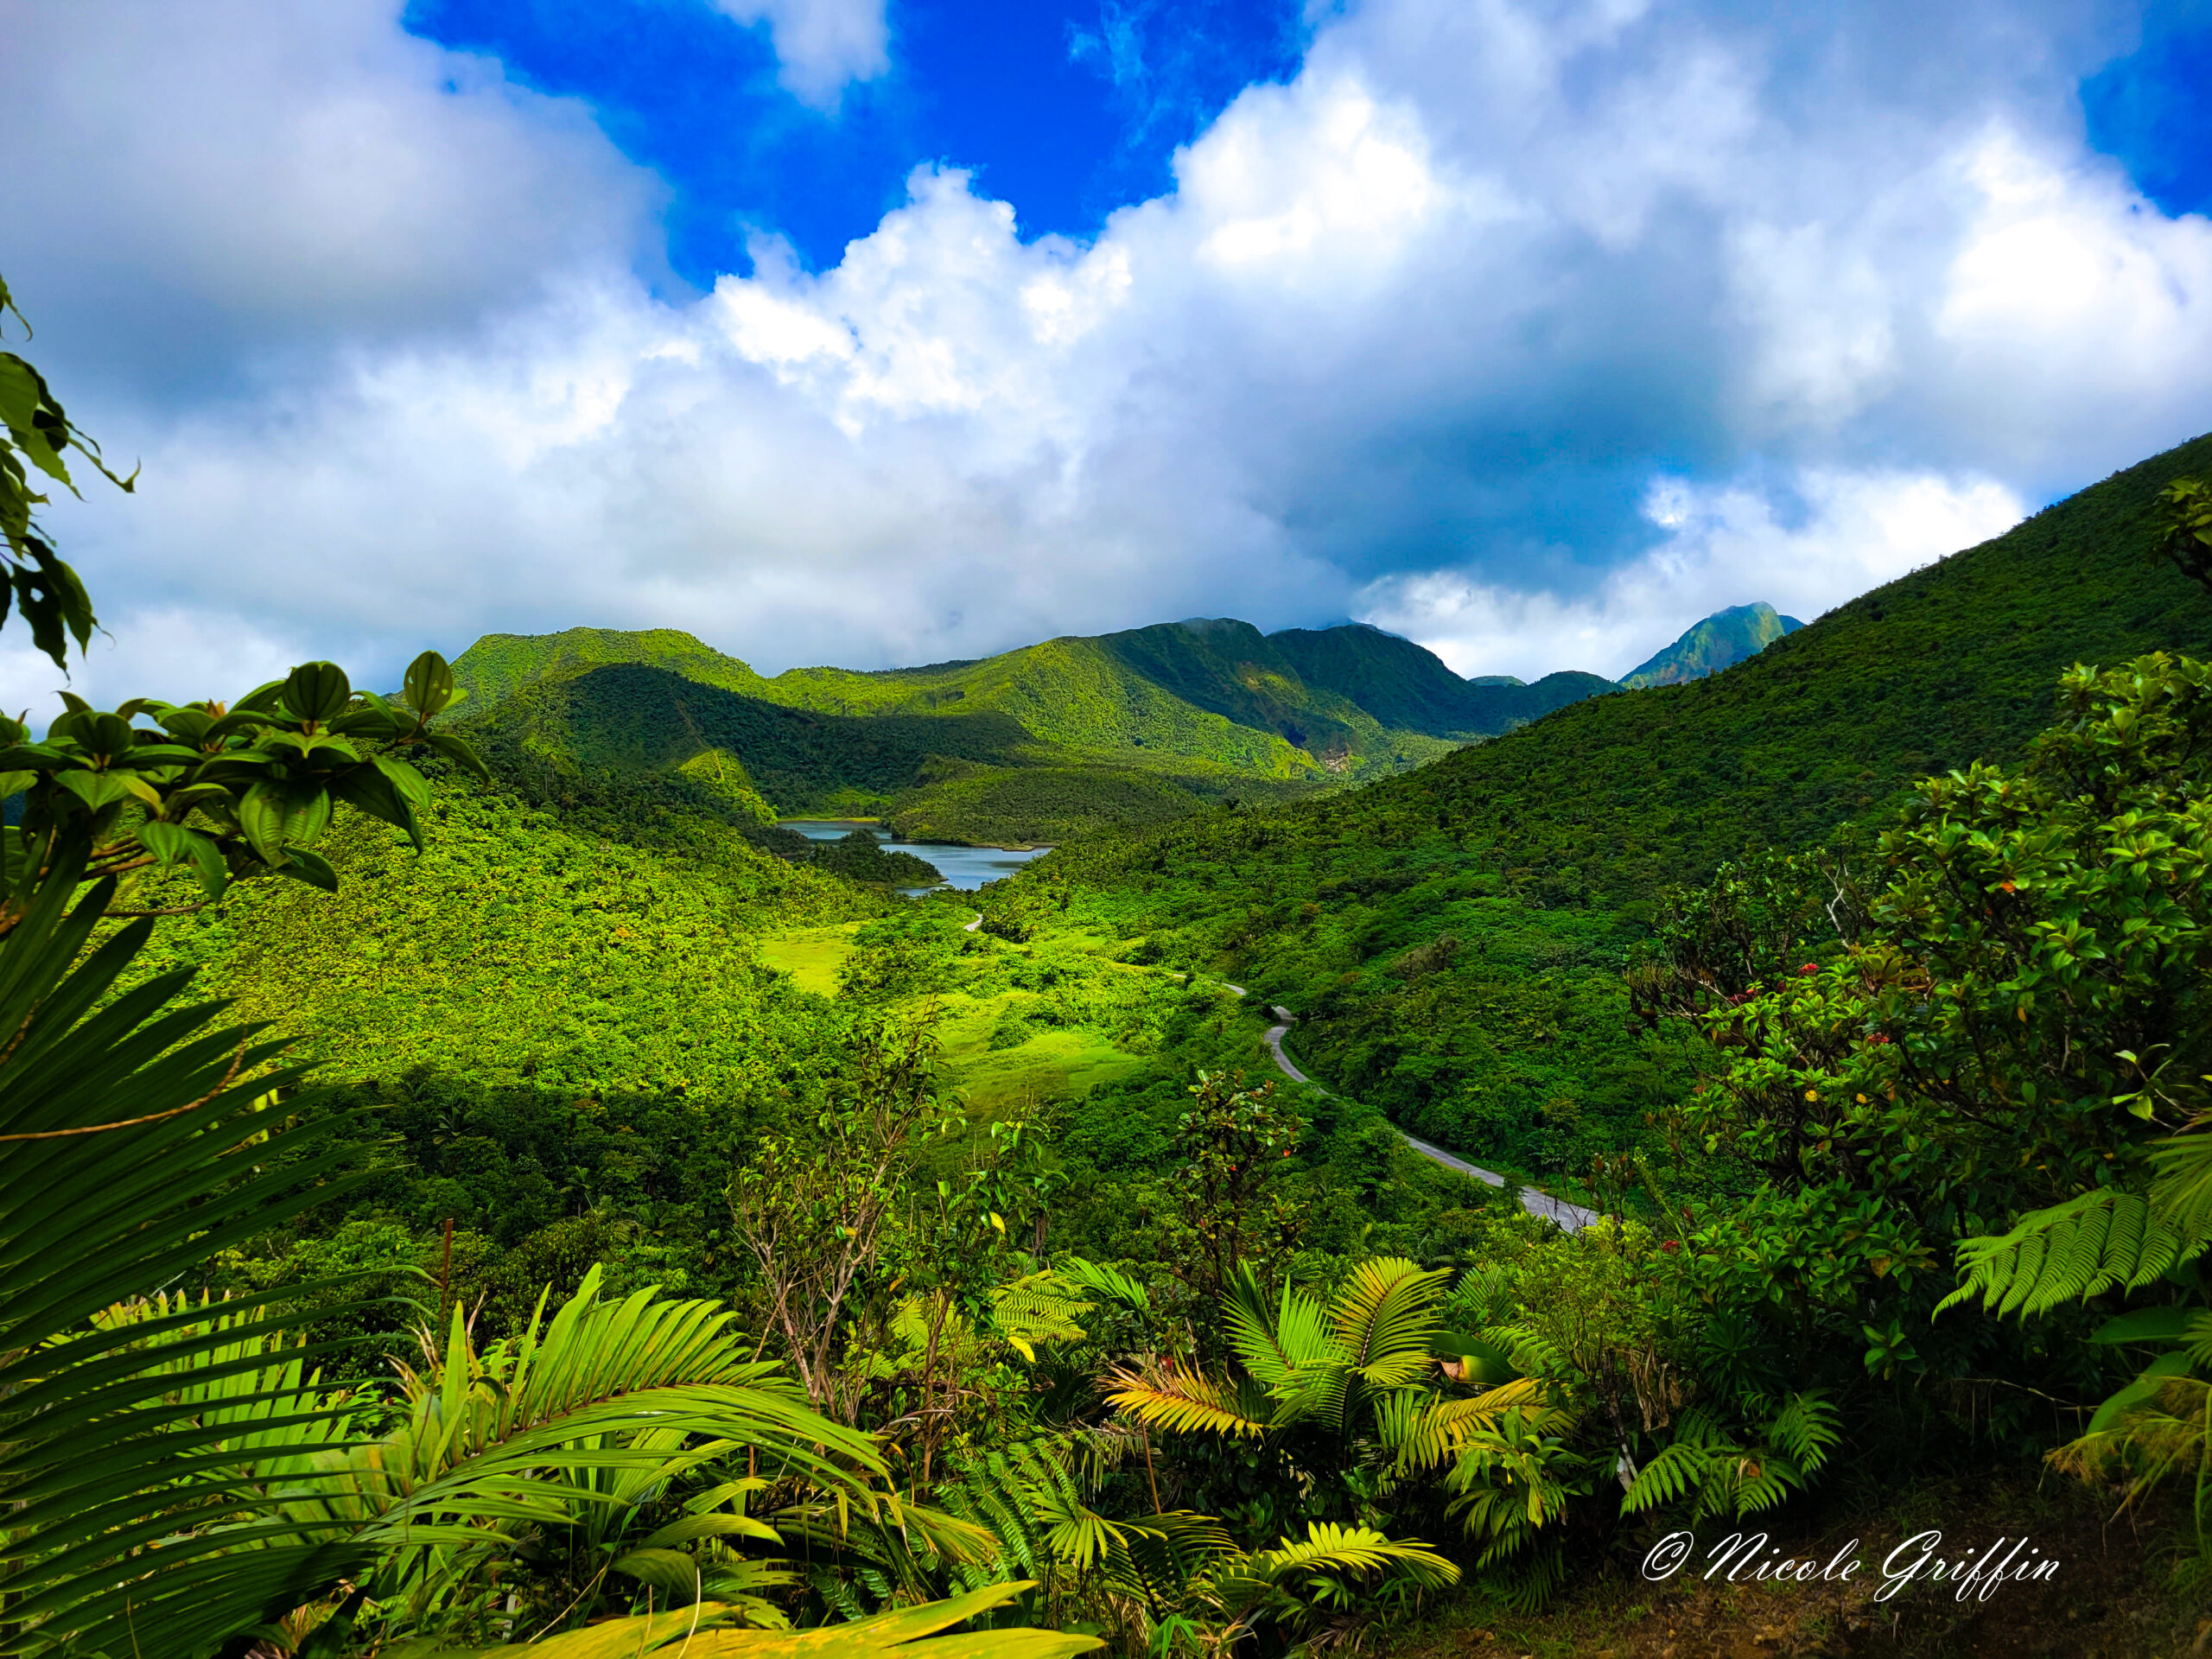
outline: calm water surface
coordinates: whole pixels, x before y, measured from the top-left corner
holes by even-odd
[[[1022,851],[923,842],[893,841],[880,825],[843,820],[786,820],[781,824],[814,841],[840,840],[855,830],[867,830],[889,849],[911,852],[938,868],[950,888],[970,891],[1008,875],[1052,849],[1041,847]]]

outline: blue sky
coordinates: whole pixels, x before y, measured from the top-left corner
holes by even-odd
[[[2081,86],[2088,138],[2093,147],[2119,159],[2149,200],[2167,214],[2201,213],[2212,204],[2212,6],[2171,3],[2145,9],[2139,48],[2088,76]]]
[[[533,87],[586,100],[622,152],[668,181],[675,194],[666,218],[670,262],[686,280],[707,287],[722,271],[747,271],[746,232],[764,229],[789,238],[810,269],[827,269],[904,200],[906,175],[922,161],[975,169],[978,188],[1014,204],[1021,234],[1095,235],[1110,210],[1169,190],[1173,150],[1197,136],[1244,86],[1294,73],[1306,35],[1300,5],[1241,0],[1154,0],[1112,5],[1033,0],[923,0],[890,9],[888,71],[842,89],[833,108],[810,107],[784,89],[768,25],[740,26],[705,7],[637,0],[594,4],[503,0],[426,0],[406,13],[410,30],[444,45],[495,55]]]
[[[1762,598],[1806,619],[2212,423],[2212,5],[2071,0],[1874,0],[1783,7],[1741,0],[210,0],[77,7],[0,0],[0,143],[43,163],[0,177],[8,279],[41,329],[35,355],[111,452],[144,461],[139,493],[58,504],[49,518],[104,601],[112,635],[79,683],[97,696],[201,694],[315,655],[390,669],[422,645],[582,624],[682,626],[761,666],[930,661],[1182,615],[1234,613],[1269,627],[1363,619],[1421,639],[1464,672],[1623,671],[1707,611]],[[16,640],[0,639],[0,702],[46,697],[54,676]]]

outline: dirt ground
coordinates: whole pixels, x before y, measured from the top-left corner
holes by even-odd
[[[2111,1500],[2056,1478],[2040,1486],[1929,1486],[1879,1502],[1875,1494],[1839,1514],[1742,1526],[1707,1522],[1697,1529],[1695,1553],[1663,1581],[1646,1580],[1638,1565],[1646,1539],[1622,1552],[1632,1558],[1603,1574],[1570,1580],[1542,1614],[1522,1615],[1471,1599],[1379,1643],[1384,1659],[2148,1659],[2212,1655],[2212,1593],[2173,1569],[2191,1554],[2183,1516],[2113,1519]],[[1931,1558],[1966,1567],[2012,1554],[2012,1565],[2056,1559],[2058,1567],[2043,1581],[1957,1582],[1930,1583],[1926,1567],[1885,1600],[1884,1562],[1906,1540],[1931,1529],[1944,1535]],[[1707,1554],[1732,1532],[1772,1534],[1732,1584]],[[1817,1564],[1806,1582],[1753,1582],[1751,1567],[1786,1559]],[[1891,1561],[1897,1573],[1930,1548],[1916,1542]],[[1837,1559],[1863,1563],[1847,1578]]]

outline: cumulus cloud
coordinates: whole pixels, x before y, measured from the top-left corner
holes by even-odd
[[[645,238],[660,187],[613,149],[581,103],[547,98],[512,83],[493,60],[447,50],[404,33],[392,0],[208,0],[187,7],[137,0],[86,7],[0,0],[0,145],[16,160],[0,187],[9,278],[39,329],[42,354],[80,385],[89,376],[194,400],[279,386],[279,396],[320,397],[333,351],[407,348],[426,339],[463,336],[541,298],[547,279],[586,267],[626,272],[652,256]]]
[[[1781,520],[1772,493],[1739,486],[1703,486],[1675,477],[1656,480],[1643,500],[1643,515],[1665,537],[1656,549],[1609,572],[1595,590],[1575,598],[1511,588],[1450,572],[1383,578],[1356,601],[1360,619],[1421,640],[1464,674],[1509,673],[1529,679],[1566,666],[1619,678],[1705,615],[1761,599],[1802,621],[1947,555],[2001,534],[2025,515],[2019,499],[1994,480],[1953,480],[1926,473],[1838,473],[1815,470],[1800,474],[1790,492],[1802,516],[1793,524]]]
[[[515,90],[494,66],[405,39],[390,0],[265,9],[232,0],[195,45],[166,7],[20,8],[41,31],[0,78],[44,111],[59,185],[0,181],[0,213],[45,190],[67,232],[16,285],[37,315],[51,280],[147,292],[165,328],[198,306],[218,327],[180,344],[190,385],[132,391],[86,343],[76,297],[48,370],[93,378],[85,416],[113,450],[146,461],[140,496],[56,506],[52,521],[131,639],[142,617],[241,614],[271,646],[353,652],[388,672],[421,645],[584,623],[682,626],[768,670],[817,660],[864,666],[983,653],[1045,636],[1206,613],[1282,626],[1361,615],[1434,645],[1465,671],[1624,671],[1710,609],[1761,597],[1802,617],[2014,522],[2026,508],[2212,425],[2212,224],[2162,214],[2082,143],[2071,84],[2113,44],[2064,6],[1860,7],[1811,20],[1611,0],[1375,0],[1323,22],[1294,80],[1249,88],[1177,158],[1174,191],[1117,212],[1091,242],[1020,239],[1014,213],[955,166],[920,167],[904,203],[818,274],[764,234],[750,270],[694,296],[641,276],[635,237],[652,191],[571,106]],[[205,225],[128,176],[164,129],[97,86],[111,59],[154,100],[164,54],[232,85],[254,112],[182,140],[166,188],[208,206]],[[866,12],[761,7],[789,66],[818,24],[823,76],[868,73]],[[308,143],[327,87],[345,89],[341,168],[267,166],[271,143]],[[17,102],[0,97],[0,140],[29,143]],[[232,200],[268,172],[273,206]]]
[[[799,99],[818,108],[834,108],[844,87],[852,81],[871,79],[890,68],[888,31],[883,0],[710,0],[715,10],[743,24],[766,23],[778,56],[782,84]]]

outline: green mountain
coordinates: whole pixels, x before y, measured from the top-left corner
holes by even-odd
[[[1224,798],[1281,798],[1401,772],[1612,685],[1593,675],[1555,674],[1533,686],[1469,683],[1411,641],[1358,626],[1267,635],[1235,619],[1199,619],[1091,637],[1064,637],[983,659],[879,671],[803,667],[769,678],[681,632],[574,629],[548,636],[486,635],[455,664],[464,723],[511,772],[553,798],[577,798],[601,772],[659,779],[677,798],[753,817],[826,812],[881,815],[912,838],[1055,842],[1106,825],[1155,823]]]
[[[1337,693],[1355,702],[1385,727],[1465,741],[1500,734],[1560,706],[1618,688],[1598,676],[1568,671],[1548,675],[1533,687],[1509,676],[1463,680],[1425,647],[1368,625],[1348,625],[1324,630],[1287,630],[1266,637],[1308,686]]]
[[[940,760],[1005,766],[1045,762],[1052,757],[1011,716],[985,709],[936,716],[825,715],[741,694],[653,664],[612,662],[527,683],[503,700],[465,716],[460,727],[498,771],[546,798],[571,803],[611,791],[632,791],[650,779],[665,799],[742,820],[868,810],[912,787],[927,764]]]
[[[479,639],[453,666],[463,706],[471,713],[493,704],[533,682],[613,664],[643,664],[664,669],[694,681],[759,697],[768,683],[741,661],[710,649],[689,633],[671,629],[628,631],[578,627],[548,635],[488,634]]]
[[[1805,626],[1796,619],[1777,614],[1770,605],[1763,601],[1726,608],[1703,620],[1623,678],[1620,684],[1630,689],[1675,684],[1704,677],[1757,654],[1775,641]]]

